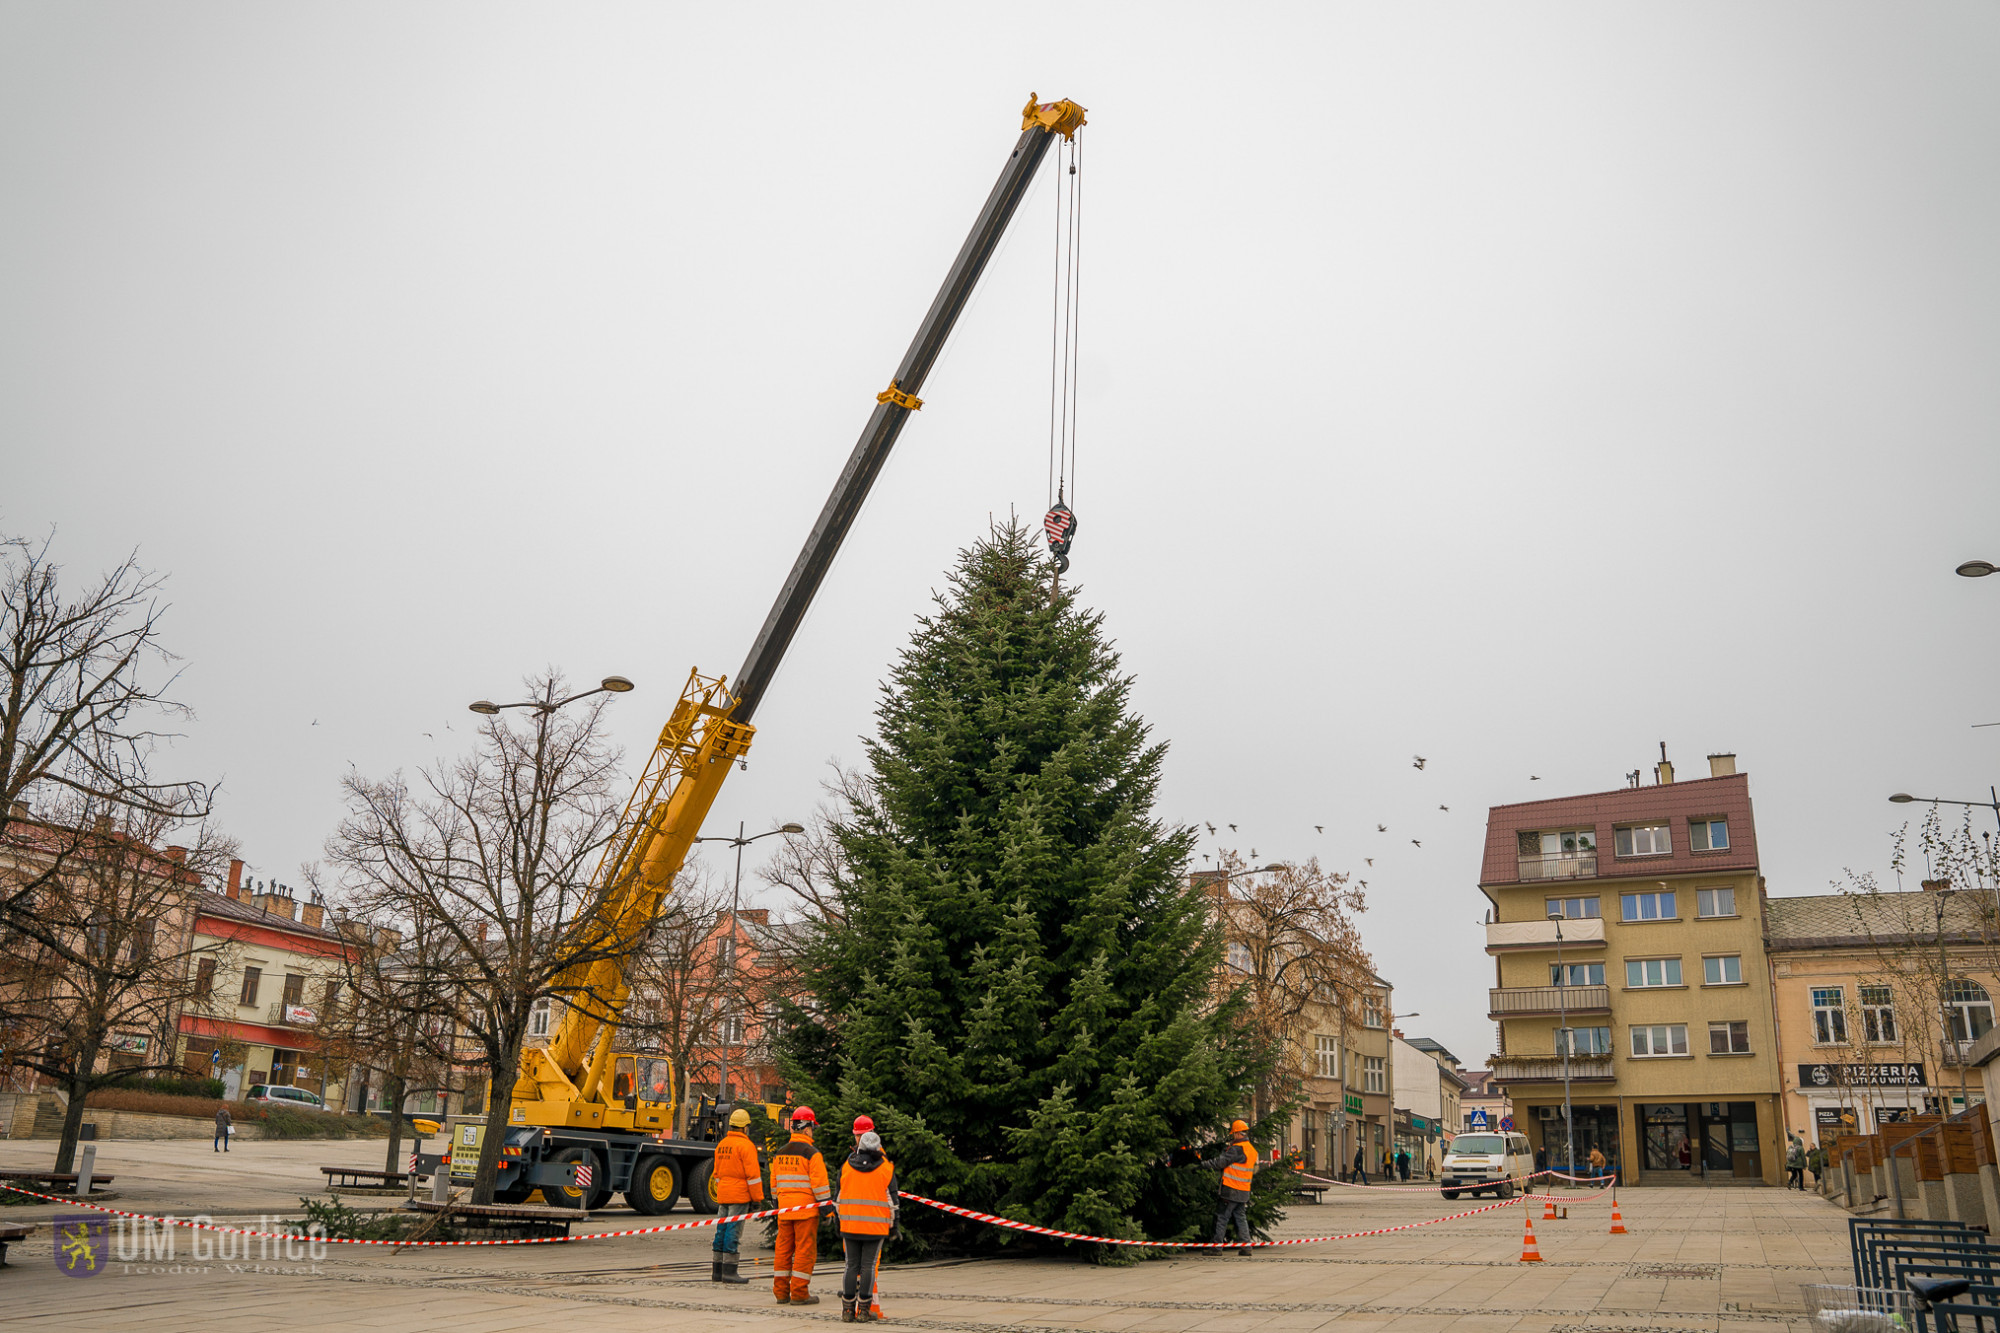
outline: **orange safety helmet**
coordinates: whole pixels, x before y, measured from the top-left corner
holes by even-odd
[[[853,1123],[853,1133],[858,1135],[875,1129],[875,1123],[870,1116],[864,1114],[857,1117]]]
[[[1233,1133],[1247,1133],[1248,1127],[1247,1123],[1240,1119],[1231,1122],[1230,1131]]]
[[[816,1125],[816,1113],[808,1106],[800,1106],[793,1113],[791,1117],[793,1125]]]

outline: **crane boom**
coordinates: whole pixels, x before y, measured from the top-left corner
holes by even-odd
[[[612,1057],[612,1039],[629,991],[626,960],[651,926],[733,762],[748,752],[755,730],[750,720],[910,414],[922,406],[917,396],[1056,135],[1071,137],[1084,123],[1085,109],[1068,100],[1040,104],[1031,93],[1018,140],[926,315],[849,458],[734,681],[692,673],[636,788],[600,870],[606,893],[579,962],[557,982],[557,989],[573,997],[546,1048],[526,1050],[512,1095],[511,1124],[600,1131],[653,1131],[671,1119],[671,1109],[604,1085]]]

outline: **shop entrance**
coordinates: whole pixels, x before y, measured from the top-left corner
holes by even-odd
[[[1689,1180],[1760,1179],[1763,1174],[1756,1104],[1752,1102],[1644,1104],[1636,1108],[1643,1131],[1643,1171],[1655,1175],[1679,1175]]]
[[[1562,1105],[1540,1108],[1541,1142],[1549,1169],[1577,1175],[1589,1174],[1591,1153],[1594,1148],[1603,1152],[1609,1170],[1616,1171],[1621,1166],[1618,1108],[1614,1105],[1574,1105],[1573,1112],[1575,1163],[1566,1162],[1570,1137],[1565,1131]]]

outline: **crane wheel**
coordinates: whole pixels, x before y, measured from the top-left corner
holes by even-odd
[[[594,1187],[588,1189],[571,1186],[544,1185],[541,1189],[545,1202],[551,1207],[581,1211],[586,1205],[586,1196],[595,1192]],[[559,1150],[548,1159],[551,1164],[562,1164],[590,1162],[594,1172],[596,1168],[595,1156],[583,1147],[572,1147]]]
[[[689,1171],[685,1187],[685,1192],[694,1211],[699,1214],[712,1215],[719,1211],[720,1203],[716,1196],[712,1160],[699,1163]]]
[[[671,1158],[656,1155],[641,1158],[634,1169],[632,1188],[626,1191],[626,1200],[635,1211],[643,1215],[656,1216],[670,1212],[678,1199],[681,1185],[680,1170]]]

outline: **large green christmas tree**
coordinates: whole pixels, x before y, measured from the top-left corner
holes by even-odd
[[[1103,615],[1078,608],[1073,590],[1051,591],[1051,568],[1030,530],[1010,523],[965,553],[884,686],[865,793],[834,827],[844,864],[835,892],[842,921],[822,927],[807,953],[817,1008],[791,1029],[784,1056],[796,1090],[825,1113],[873,1115],[907,1188],[965,1206],[1062,1230],[1124,1238],[1183,1239],[1213,1215],[1216,1176],[1173,1163],[1218,1136],[1262,1062],[1236,1001],[1215,996],[1220,943],[1205,896],[1183,879],[1193,833],[1164,827],[1151,813],[1165,752],[1128,708],[1130,684],[1104,635]],[[903,1217],[919,1246],[989,1242],[996,1234],[915,1205]]]

